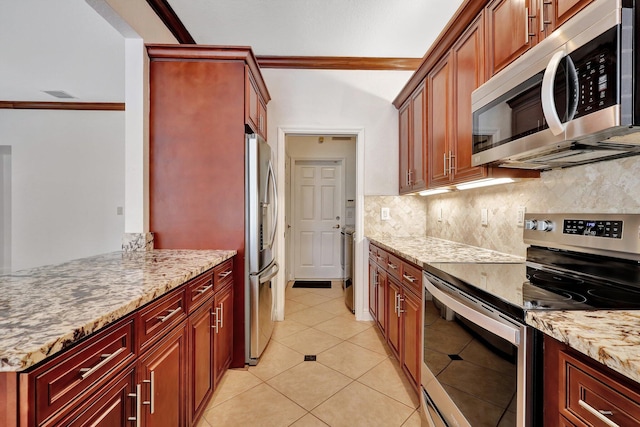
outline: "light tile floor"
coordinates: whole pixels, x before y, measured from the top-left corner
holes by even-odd
[[[416,427],[423,426],[418,409],[419,400],[373,322],[358,322],[345,305],[340,281],[333,281],[331,289],[291,288],[291,282],[286,290],[285,321],[277,322],[271,341],[257,366],[227,371],[197,427],[242,426],[280,426],[313,427],[317,426]],[[304,355],[317,355],[317,362],[304,362]]]

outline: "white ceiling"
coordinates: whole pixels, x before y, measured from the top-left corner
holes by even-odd
[[[422,57],[463,0],[168,0],[172,7],[198,44],[250,45],[257,55],[406,57]],[[59,101],[42,90],[65,90],[77,98],[73,101],[96,102],[124,102],[124,37],[83,0],[0,0],[0,100],[21,101]],[[127,2],[146,2],[146,0],[127,0]]]
[[[198,44],[239,45],[252,45],[255,55],[405,57],[422,57],[463,0],[168,0],[171,6]]]

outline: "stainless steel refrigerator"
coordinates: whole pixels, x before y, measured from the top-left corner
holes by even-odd
[[[246,137],[247,150],[246,181],[247,212],[246,223],[246,269],[248,276],[246,294],[247,295],[245,324],[246,342],[246,363],[253,365],[257,364],[272,335],[274,324],[274,294],[275,280],[279,267],[275,259],[274,246],[278,211],[277,190],[271,148],[259,135],[251,134]]]

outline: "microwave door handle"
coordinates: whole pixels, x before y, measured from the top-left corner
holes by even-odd
[[[554,84],[555,76],[560,63],[565,56],[564,51],[559,51],[554,54],[549,63],[544,73],[541,91],[541,100],[543,112],[545,118],[553,135],[557,136],[564,132],[565,128],[558,115],[558,113],[555,107]]]
[[[569,98],[569,112],[567,121],[572,121],[577,111],[579,103],[579,85],[578,74],[574,63],[569,55],[566,56],[567,64],[568,80],[567,85],[570,89]]]
[[[273,205],[273,210],[272,227],[270,241],[269,247],[273,247],[275,241],[277,225],[278,211],[278,201],[277,188],[274,170],[273,171],[273,166],[271,161],[269,161],[268,172],[271,179],[267,180],[272,184],[273,190],[273,199],[274,197]]]

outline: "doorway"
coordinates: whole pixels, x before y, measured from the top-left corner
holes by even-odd
[[[356,169],[356,135],[336,135],[326,134],[324,135],[285,135],[285,183],[286,187],[285,204],[285,230],[286,260],[285,275],[286,281],[299,279],[326,280],[342,278],[341,255],[341,229],[346,226],[355,227]]]

